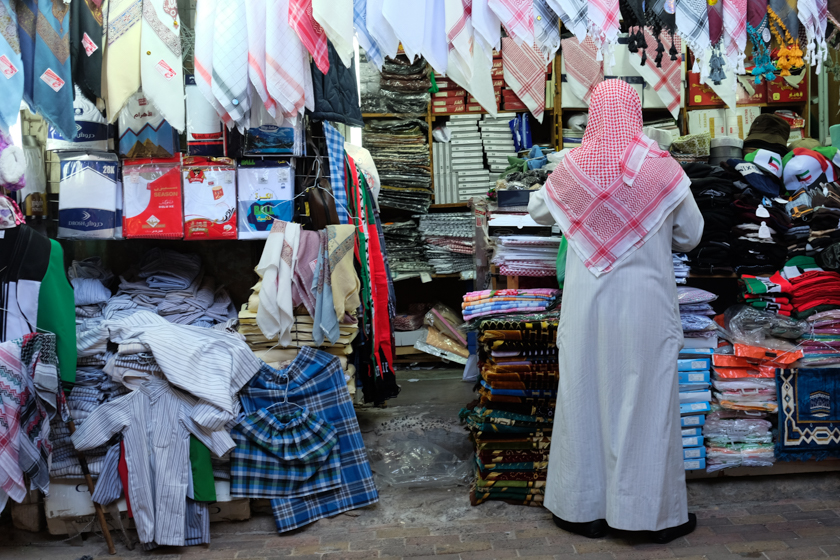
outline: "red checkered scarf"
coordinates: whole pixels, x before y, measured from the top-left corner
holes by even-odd
[[[574,95],[588,104],[595,87],[604,80],[603,62],[597,61],[597,47],[589,36],[581,44],[575,36],[561,41],[565,71],[569,78],[568,83],[563,87],[569,87]],[[655,40],[653,45],[654,51],[656,45]]]
[[[489,0],[488,4],[491,10],[495,13],[502,23],[509,36],[518,44],[532,44],[534,41],[533,0]]]
[[[472,56],[474,31],[472,25],[472,0],[445,0],[445,22],[447,29],[447,40],[450,53],[449,62],[458,64],[465,79],[469,81],[472,76]]]
[[[503,70],[505,83],[511,88],[519,99],[525,104],[536,119],[542,123],[545,106],[545,79],[546,63],[539,49],[532,44],[524,43],[518,46],[512,38],[506,37],[502,40]]]
[[[732,71],[740,74],[744,73],[744,62],[747,39],[746,25],[747,17],[747,0],[723,0],[723,14],[724,40],[727,64]]]
[[[644,32],[647,45],[647,62],[642,66],[641,61],[642,51],[631,54],[631,62],[646,82],[646,87],[650,85],[675,118],[679,115],[682,91],[681,70],[681,59],[672,61],[668,55],[671,45],[671,35],[666,32],[661,33],[660,38],[665,50],[659,67],[653,62],[657,55],[657,41],[648,28],[644,28]],[[674,43],[677,51],[681,52],[681,38],[675,34]]]
[[[611,45],[615,45],[618,39],[619,27],[620,9],[618,0],[589,0],[588,16],[590,25],[589,32],[599,50],[598,60],[602,60],[602,54],[607,52]],[[615,65],[613,56],[609,64]]]
[[[574,149],[549,177],[546,187],[546,204],[572,247],[589,270],[597,276],[606,273],[643,244],[649,235],[658,231],[665,219],[689,192],[690,181],[677,162],[656,147],[656,143],[642,134],[642,112],[639,97],[631,86],[620,80],[607,80],[596,88],[591,100],[588,123],[581,147]]]
[[[329,62],[327,38],[323,29],[314,19],[313,15],[312,0],[289,0],[289,24],[295,31],[299,38],[313,58],[318,69],[325,75],[329,72]]]

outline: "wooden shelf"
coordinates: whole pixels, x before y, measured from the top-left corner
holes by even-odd
[[[704,470],[692,471],[686,471],[686,480],[746,476],[763,476],[826,472],[836,471],[840,470],[840,460],[832,459],[819,461],[798,461],[786,462],[778,461],[771,467],[737,467],[708,473]]]
[[[794,106],[799,107],[805,104],[804,100],[803,102],[790,102],[768,103],[761,103],[739,104],[736,105],[737,108],[756,107],[760,108],[775,107],[789,107]],[[715,105],[688,105],[684,108],[688,111],[695,110],[722,109],[728,108],[725,104],[719,104]]]
[[[431,204],[429,209],[447,209],[464,208],[464,209],[468,208],[468,202],[457,202],[459,203],[437,204]]]
[[[479,112],[475,111],[470,112],[452,112],[442,113],[430,112],[431,118],[448,116],[471,115],[481,115],[490,114],[486,111]],[[501,110],[497,112],[500,115],[514,115],[518,113],[528,112],[527,110],[519,111],[504,111]],[[555,109],[545,109],[544,113],[553,113]]]
[[[363,120],[365,118],[425,118],[427,113],[362,113]]]

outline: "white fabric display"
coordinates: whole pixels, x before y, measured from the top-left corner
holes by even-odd
[[[446,74],[448,69],[448,57],[449,47],[447,39],[445,20],[445,0],[426,0],[426,12],[424,22],[424,29],[421,53],[434,70],[442,74]]]
[[[248,40],[248,60],[249,66],[248,73],[250,81],[265,108],[271,116],[276,116],[276,103],[269,95],[266,78],[266,0],[249,0],[245,3]],[[252,102],[258,102],[255,97]]]
[[[180,21],[176,0],[143,0],[143,19],[141,35],[141,80],[145,95],[160,111],[167,122],[179,132],[183,132],[185,127],[184,82],[180,33]]]
[[[96,106],[83,95],[79,87],[75,86],[75,96],[73,104],[77,135],[73,140],[66,140],[57,129],[51,125],[47,124],[47,136],[45,149],[49,151],[80,150],[108,151],[108,128],[106,119]]]
[[[196,83],[201,92],[214,109],[224,123],[230,126],[231,118],[220,104],[213,93],[212,88],[213,54],[216,11],[217,0],[203,0],[196,5],[196,16],[194,62]]]
[[[368,0],[366,12],[367,28],[370,35],[379,46],[383,56],[392,58],[396,56],[399,45],[399,41],[392,28],[384,16],[383,10],[384,6],[384,0]]]
[[[201,91],[195,76],[189,75],[186,77],[185,92],[187,113],[186,136],[189,155],[214,156],[224,156],[226,152],[224,125],[214,107],[210,104]]]
[[[115,122],[128,99],[141,87],[141,44],[142,0],[109,0],[107,12],[107,45],[103,54],[103,82],[107,87],[104,92],[109,122]]]
[[[493,49],[498,51],[501,47],[501,23],[497,15],[490,8],[487,0],[474,0],[472,6],[472,22],[475,33],[476,40],[480,37],[488,45]]]
[[[277,221],[274,225],[268,238],[256,271],[262,279],[262,286],[259,296],[260,300],[256,320],[258,326],[265,337],[270,340],[277,338],[280,346],[289,346],[292,342],[291,330],[294,325],[294,312],[292,298],[292,276],[295,265],[300,236],[300,224]]]
[[[64,238],[89,239],[111,239],[115,237],[117,201],[117,173],[118,159],[116,155],[107,153],[89,154],[78,152],[66,152],[61,155],[61,174],[59,200],[59,219],[58,236]]]
[[[445,21],[449,46],[449,56],[448,63],[449,75],[460,85],[466,88],[472,78],[473,50],[473,31],[470,13],[466,9],[462,0],[445,0]],[[459,79],[454,79],[456,74]]]
[[[242,132],[249,127],[249,116],[251,104],[248,70],[248,54],[247,21],[244,0],[226,0],[219,4],[214,29],[214,40],[212,72],[212,90],[215,97],[226,112],[236,124],[238,130]],[[233,124],[228,122],[229,128]]]
[[[308,63],[309,55],[296,33],[289,25],[288,20],[289,4],[288,0],[266,0],[266,78],[269,95],[278,103],[285,115],[296,115],[305,106],[311,110],[314,110],[314,97],[312,90],[311,74]]]
[[[425,1],[417,0],[408,3],[403,0],[384,0],[383,15],[400,41],[407,56],[411,60],[422,52],[422,48],[425,29],[425,21],[427,10],[426,3],[434,3],[430,0]],[[333,0],[319,0],[323,2],[330,2]]]
[[[345,67],[350,68],[354,53],[353,40],[354,36],[353,15],[353,0],[312,0],[313,18],[324,30],[328,38],[332,43],[338,55]]]

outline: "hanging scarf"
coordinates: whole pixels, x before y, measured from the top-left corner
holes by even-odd
[[[725,43],[727,64],[731,70],[737,74],[744,74],[744,63],[747,38],[746,27],[747,0],[719,0],[723,5],[723,25],[725,32]]]
[[[617,41],[619,30],[619,19],[620,13],[618,0],[592,0],[589,7],[588,16],[590,24],[589,32],[599,50],[599,60],[610,50]],[[614,65],[614,57],[611,57],[610,66]]]
[[[456,71],[461,78],[462,87],[466,87],[472,77],[473,43],[473,29],[471,19],[471,7],[462,0],[445,0],[445,18],[449,48],[448,68],[450,73]]]
[[[248,0],[245,4],[248,44],[248,73],[249,79],[267,112],[272,118],[276,118],[276,101],[269,95],[266,74],[266,24],[268,20],[267,0]],[[256,103],[256,98],[252,101]]]
[[[17,0],[18,39],[20,44],[24,86],[23,97],[32,111],[40,114],[68,140],[74,139],[76,135],[73,105],[73,94],[69,46],[69,6],[60,1],[44,0]]]
[[[322,125],[327,146],[330,171],[330,183],[335,203],[336,211],[339,223],[344,224],[350,223],[347,205],[346,183],[344,174],[345,140],[341,132],[328,122],[324,121]]]
[[[680,0],[676,5],[675,24],[680,34],[695,55],[695,63],[691,71],[696,73],[701,72],[701,84],[705,75],[706,67],[704,57],[711,44],[706,0]]]
[[[383,15],[400,40],[405,53],[411,61],[422,52],[422,48],[425,29],[425,20],[427,12],[427,2],[416,0],[412,2],[406,2],[402,0],[384,0]]]
[[[634,53],[640,49],[646,49],[649,45],[645,43],[645,35],[643,31],[645,24],[644,0],[620,0],[619,4],[623,22],[628,26],[629,34],[628,48],[630,52]]]
[[[339,57],[346,68],[350,68],[354,53],[353,40],[354,36],[353,15],[353,0],[312,0],[312,15],[315,21],[323,30],[326,36],[332,43]]]
[[[144,94],[160,111],[166,121],[181,133],[185,127],[185,111],[182,54],[180,38],[180,23],[176,0],[143,0],[143,22],[141,36],[141,76]]]
[[[818,75],[821,71],[823,62],[827,56],[827,45],[825,39],[825,28],[827,24],[826,16],[827,12],[827,4],[825,0],[820,1],[818,6],[818,0],[798,0],[798,17],[806,33],[806,60],[812,64],[816,64],[816,71]],[[822,23],[819,21],[822,17]]]
[[[368,31],[366,19],[367,17],[367,0],[354,0],[353,9],[353,19],[357,38],[369,61],[373,62],[376,67],[381,71],[384,60],[381,50]]]
[[[747,22],[754,28],[760,32],[762,30],[765,19],[767,16],[767,12],[768,0],[748,0],[747,5]]]
[[[563,22],[564,26],[568,28],[578,39],[582,43],[585,39],[587,34],[588,24],[588,3],[584,0],[547,0],[549,5]]]
[[[471,13],[475,39],[479,38],[492,49],[499,50],[501,46],[501,22],[497,15],[491,10],[487,1],[476,1],[472,3]]]
[[[493,55],[491,45],[480,35],[476,35],[472,22],[472,8],[470,0],[446,0],[446,17],[449,45],[449,53],[447,75],[452,81],[469,92],[486,111],[493,116],[497,115],[497,103],[492,75],[492,65]],[[492,29],[485,29],[486,33],[492,38]],[[486,16],[482,23],[487,25]]]
[[[262,279],[262,285],[256,319],[257,324],[264,336],[269,340],[278,339],[280,345],[284,347],[289,346],[292,342],[291,330],[294,325],[294,313],[292,293],[292,282],[300,236],[300,225],[276,220],[273,225],[256,271]]]
[[[340,330],[339,321],[336,315],[331,283],[332,281],[330,265],[329,240],[330,235],[329,228],[335,226],[329,226],[323,230],[316,232],[320,243],[315,273],[312,280],[311,289],[315,302],[315,309],[313,315],[313,340],[317,346],[321,345],[325,337],[333,344],[340,338]],[[355,270],[352,270],[352,253],[350,253],[351,269],[355,277]],[[352,229],[348,235],[352,236]],[[355,281],[358,285],[358,277]],[[352,248],[352,238],[350,244]]]
[[[212,74],[212,92],[218,102],[233,121],[227,125],[231,128],[234,122],[241,133],[250,126],[250,110],[251,106],[248,55],[247,21],[244,0],[226,0],[217,4],[217,14],[214,27],[214,40]]]
[[[524,103],[535,118],[542,124],[545,107],[545,74],[546,66],[541,52],[531,44],[525,44],[517,45],[513,39],[506,37],[502,39],[503,68],[505,82]]]
[[[497,16],[506,29],[508,36],[512,38],[518,45],[524,43],[531,45],[534,41],[534,23],[533,0],[489,0],[488,3],[490,8]]]
[[[603,63],[597,60],[597,47],[589,36],[582,43],[575,37],[562,40],[563,61],[568,80],[564,86],[569,88],[573,96],[588,104],[592,93],[597,85],[603,81],[604,77]]]
[[[314,20],[312,8],[312,0],[289,0],[289,25],[296,33],[305,47],[312,57],[318,69],[325,75],[329,72],[329,60],[327,44],[327,38],[322,27]]]
[[[422,55],[435,71],[441,74],[448,74],[448,61],[449,47],[447,38],[446,17],[446,0],[427,0],[424,27],[423,40],[421,50]]]
[[[353,265],[355,226],[349,225],[337,225],[335,226],[327,226],[328,248],[328,259],[329,283],[331,287],[333,312],[340,322],[346,314],[355,315],[361,302],[359,296],[360,282]]]
[[[4,101],[0,105],[0,129],[6,131],[17,121],[20,110],[20,105],[23,98],[24,80],[23,65],[21,59],[20,43],[18,39],[17,14],[10,4],[11,0],[0,0],[0,72],[4,79],[0,80],[0,96]]]
[[[676,161],[666,152],[659,150],[655,142],[642,134],[642,111],[639,96],[631,86],[620,80],[607,80],[596,88],[589,109],[589,121],[580,147],[572,150],[558,168],[559,172],[552,173],[546,185],[546,203],[572,248],[591,272],[597,276],[606,273],[644,244],[647,237],[658,230],[665,219],[689,193],[690,181]]]
[[[797,12],[797,0],[768,0],[769,6],[781,20],[792,38],[797,41],[799,34],[799,22]]]
[[[115,122],[121,110],[131,96],[137,92],[141,84],[140,70],[141,42],[142,0],[109,0],[108,5],[106,38],[107,44],[103,57],[103,64],[105,68],[103,75],[103,83],[106,87],[107,116],[110,123]]]
[[[397,54],[399,44],[399,40],[387,20],[385,19],[383,11],[384,5],[384,0],[367,0],[366,13],[367,31],[379,47],[382,57],[394,58]]]
[[[559,49],[561,40],[558,16],[548,7],[547,0],[533,0],[534,14],[534,29],[535,43],[544,56],[546,65],[552,60]]]
[[[81,89],[83,95],[94,103],[102,96],[101,91],[102,80],[103,26],[104,17],[102,7],[102,0],[78,0],[70,4],[70,49],[73,83]]]
[[[232,124],[232,119],[216,99],[212,89],[212,70],[213,50],[216,10],[216,0],[203,0],[197,4],[196,11],[194,62],[196,84],[207,101],[214,109],[224,123],[230,128]]]
[[[314,100],[308,52],[288,22],[289,0],[267,0],[266,27],[266,76],[268,92],[271,98],[280,105],[285,115],[295,115],[305,107],[314,109]]]
[[[680,59],[672,60],[668,57],[662,57],[660,65],[648,63],[642,64],[637,60],[642,57],[642,53],[633,53],[630,58],[636,69],[644,79],[647,87],[651,87],[674,117],[678,119],[682,95],[681,67],[682,63]],[[649,29],[644,29],[646,45],[647,57],[650,61],[655,59],[657,46],[656,40]],[[675,36],[673,44],[668,34],[663,34],[661,40],[666,51],[672,50],[672,45],[677,52],[681,52],[681,39]]]
[[[716,0],[714,4],[707,4],[709,28],[710,43],[713,47],[718,45],[723,37],[723,0]]]

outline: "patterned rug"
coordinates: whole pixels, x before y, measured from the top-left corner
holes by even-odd
[[[779,408],[779,434],[776,446],[776,457],[781,460],[806,460],[813,458],[817,460],[833,457],[840,457],[840,369],[825,368],[778,370],[777,381]]]

